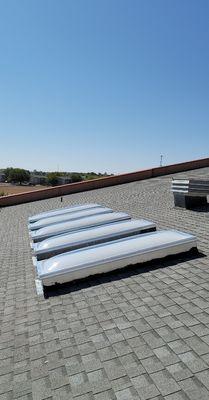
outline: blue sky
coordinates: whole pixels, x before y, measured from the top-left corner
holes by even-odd
[[[29,169],[81,171],[124,172],[159,165],[161,153],[164,157],[164,164],[209,156],[209,4],[208,0],[22,0],[0,0],[0,167],[17,166]]]

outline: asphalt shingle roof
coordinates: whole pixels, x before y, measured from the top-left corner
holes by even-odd
[[[195,211],[173,208],[173,197],[170,192],[171,176],[153,179],[66,196],[62,204],[58,198],[6,208],[0,210],[0,312],[1,326],[0,349],[0,400],[22,399],[27,400],[57,399],[96,400],[129,400],[134,399],[151,400],[209,400],[209,250],[208,246],[209,232],[208,208],[200,209]],[[118,210],[128,212],[134,217],[141,217],[153,220],[157,224],[157,228],[172,228],[194,233],[198,238],[198,247],[202,255],[183,256],[150,264],[91,278],[84,281],[59,287],[56,291],[49,291],[47,300],[37,296],[34,281],[35,276],[31,258],[27,225],[28,216],[51,208],[94,201]],[[205,178],[209,176],[209,167],[174,176],[192,176]]]

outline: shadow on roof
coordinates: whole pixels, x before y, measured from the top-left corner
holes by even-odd
[[[168,256],[162,259],[159,259],[140,264],[130,265],[124,268],[102,274],[99,274],[71,282],[62,284],[58,284],[48,287],[44,287],[44,297],[46,298],[63,295],[89,288],[104,284],[110,282],[117,281],[135,276],[136,277],[141,274],[160,269],[176,266],[180,263],[182,263],[194,260],[201,258],[206,257],[203,253],[199,252],[197,248],[192,248],[189,252],[185,252],[180,254],[176,256]]]
[[[207,205],[197,206],[199,207],[194,207],[193,206],[192,211],[198,212],[209,213],[209,203],[205,204]]]

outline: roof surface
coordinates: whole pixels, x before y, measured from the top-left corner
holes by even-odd
[[[206,208],[193,211],[173,207],[173,196],[170,192],[171,175],[158,178],[66,196],[61,204],[59,198],[46,200],[0,209],[0,309],[1,327],[0,350],[0,400],[20,399],[29,400],[55,399],[98,400],[129,400],[133,399],[174,400],[209,400],[209,259],[209,223],[208,212]],[[157,223],[157,228],[172,228],[196,234],[198,238],[198,247],[203,256],[184,256],[144,266],[138,266],[63,286],[48,292],[49,297],[45,300],[36,293],[27,226],[27,220],[30,215],[52,208],[86,202],[97,202],[120,211],[128,212],[134,217],[150,219]],[[209,177],[209,167],[172,176],[201,178]]]

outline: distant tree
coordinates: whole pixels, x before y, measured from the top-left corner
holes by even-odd
[[[6,181],[10,180],[9,179],[10,172],[14,169],[11,167],[9,167],[3,170],[3,173],[4,171]]]
[[[77,173],[72,173],[70,177],[71,177],[72,183],[79,182],[83,180],[83,176],[81,174]]]
[[[47,174],[47,182],[49,185],[56,186],[58,183],[58,179],[61,174],[58,172],[50,172],[48,173]]]
[[[28,170],[17,168],[7,168],[6,171],[6,177],[9,183],[10,182],[19,183],[20,185],[24,182],[28,182],[30,179],[30,173]]]
[[[41,171],[34,169],[32,172],[33,175],[41,176],[45,176],[47,173],[45,171]]]
[[[85,180],[90,180],[105,176],[112,176],[106,172],[102,173],[97,173],[92,171],[90,172],[75,172],[77,171],[69,172],[64,171],[62,172],[51,172],[41,171],[34,169],[31,173],[32,175],[41,176],[45,176],[47,184],[50,185],[54,186],[58,184],[59,176],[64,176],[71,177],[72,182],[79,182]],[[30,172],[26,170],[15,168],[8,167],[2,171],[5,173],[5,180],[9,182],[13,181],[14,182],[19,182],[20,184],[23,182],[27,182],[30,178]],[[20,171],[24,171],[25,173],[24,174],[20,173]]]
[[[85,177],[86,180],[91,180],[99,178],[97,177],[99,176],[95,173],[89,172],[91,173],[87,173]]]

